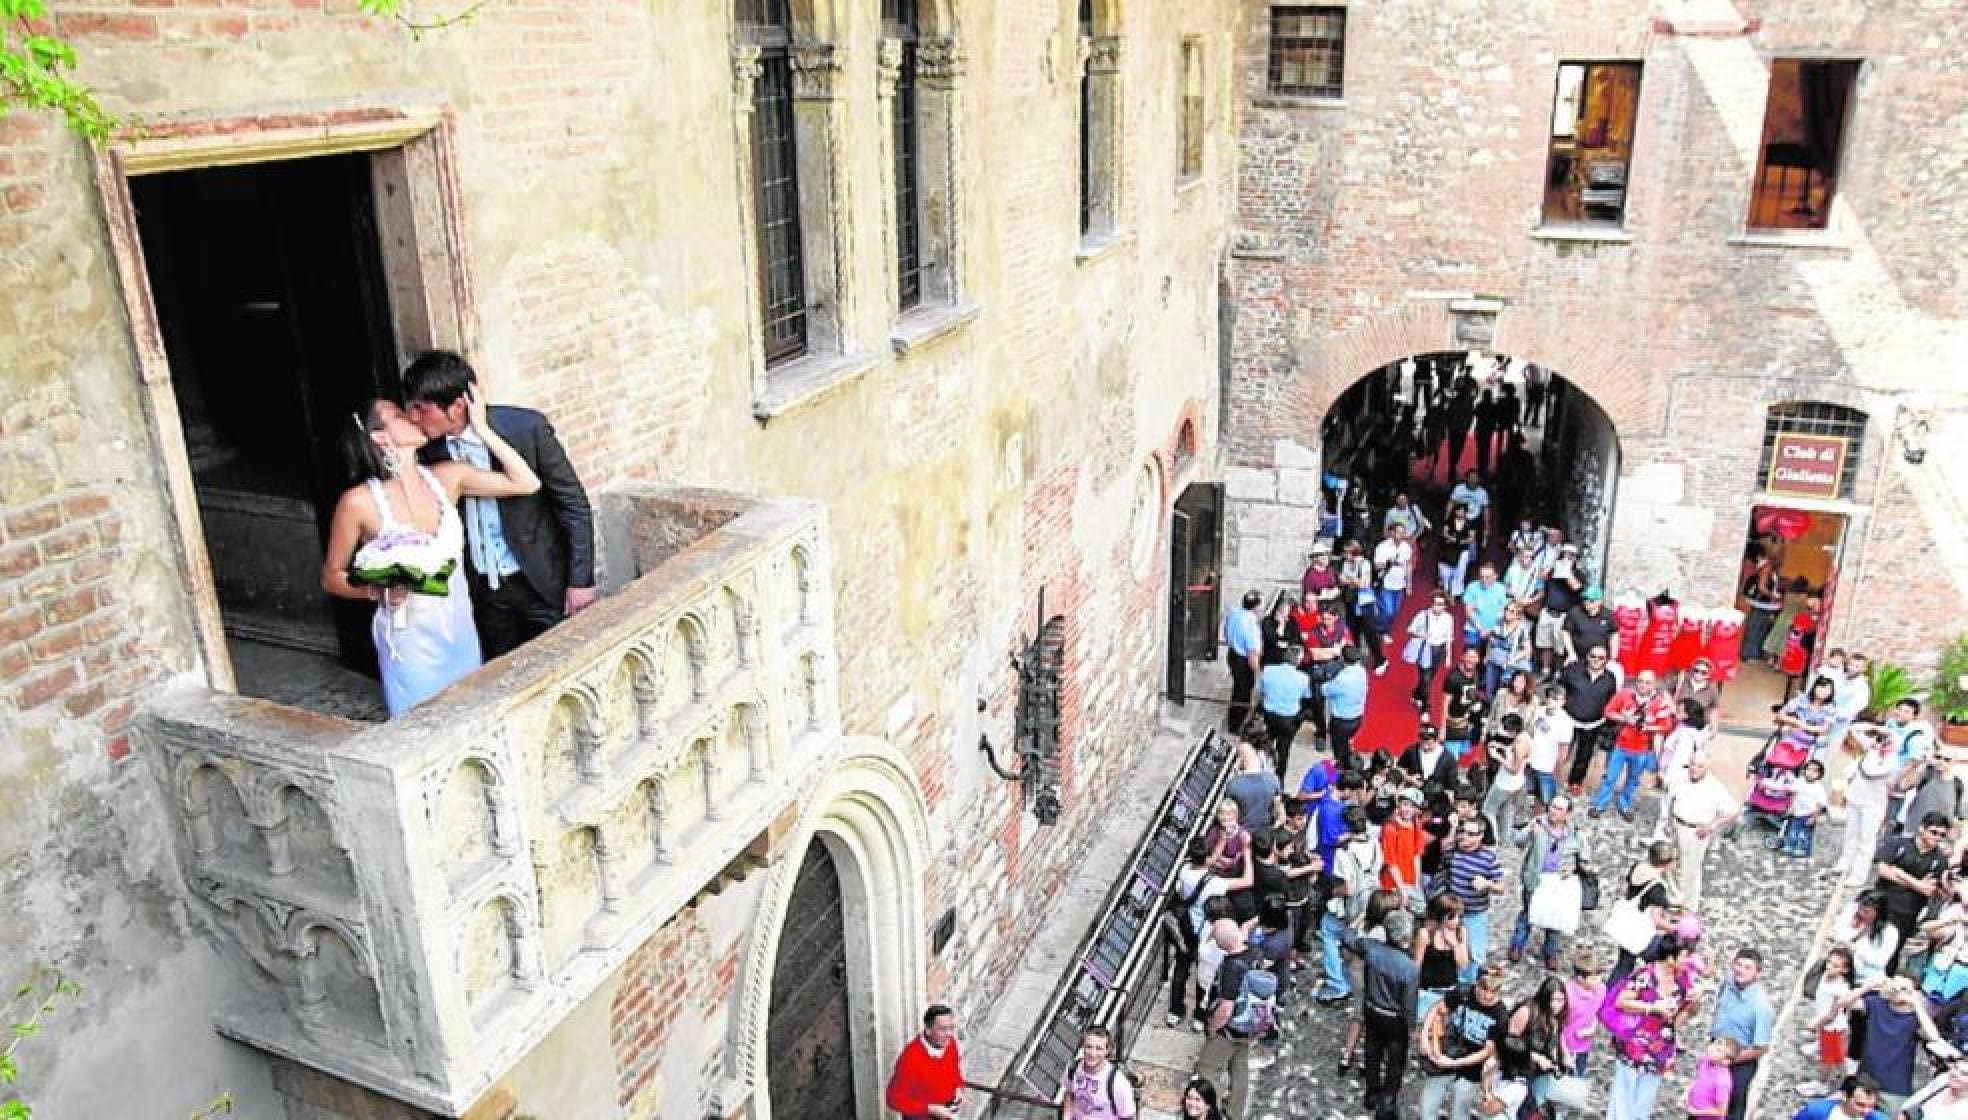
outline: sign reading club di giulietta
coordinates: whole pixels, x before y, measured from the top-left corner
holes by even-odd
[[[1772,494],[1830,500],[1840,497],[1840,481],[1849,446],[1846,437],[1781,433],[1776,437],[1765,489]]]

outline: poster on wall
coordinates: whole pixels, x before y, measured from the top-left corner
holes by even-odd
[[[1849,442],[1845,437],[1780,433],[1776,437],[1765,482],[1766,492],[1787,496],[1831,500],[1839,499],[1844,465],[1849,449]]]

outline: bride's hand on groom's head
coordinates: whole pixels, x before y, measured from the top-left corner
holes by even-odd
[[[490,430],[487,406],[476,385],[465,390],[469,421],[473,428],[482,434]]]

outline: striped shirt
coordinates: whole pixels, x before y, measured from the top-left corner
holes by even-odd
[[[1450,855],[1448,865],[1450,892],[1462,902],[1466,911],[1481,911],[1490,908],[1491,896],[1487,890],[1478,890],[1473,884],[1474,879],[1481,877],[1493,884],[1502,878],[1502,870],[1493,848],[1481,847],[1473,851],[1457,850]]]

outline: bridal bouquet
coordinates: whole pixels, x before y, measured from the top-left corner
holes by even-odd
[[[361,585],[405,589],[412,593],[436,596],[447,596],[456,565],[455,557],[446,556],[432,537],[418,532],[395,531],[383,534],[363,545],[355,554],[349,572],[350,583]],[[407,624],[408,598],[391,609],[393,629],[403,629]]]

